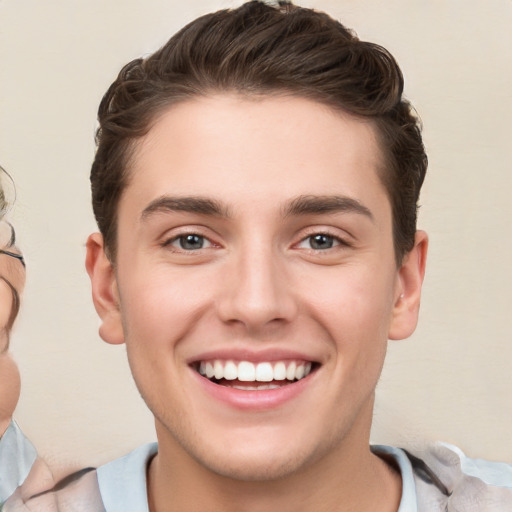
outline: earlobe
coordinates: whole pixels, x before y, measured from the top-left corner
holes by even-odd
[[[101,325],[99,331],[101,338],[108,343],[115,344],[119,344],[124,343],[124,337],[118,291],[117,290],[117,283],[113,265],[105,253],[104,241],[101,233],[94,233],[89,236],[86,246],[87,251],[86,256],[86,268],[91,280],[92,292],[92,296],[95,308],[101,320]]]
[[[410,336],[415,330],[417,323],[419,311],[421,295],[421,289],[425,272],[428,243],[428,235],[423,231],[417,231],[415,237],[415,243],[413,249],[406,255],[398,272],[398,278],[395,293],[395,303],[393,309],[391,323],[388,335],[388,338],[393,340],[404,339]]]

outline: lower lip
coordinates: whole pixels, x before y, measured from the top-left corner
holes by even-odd
[[[219,385],[214,383],[202,376],[196,370],[190,369],[208,394],[214,398],[235,408],[250,410],[263,410],[276,408],[294,399],[306,389],[311,382],[316,372],[311,373],[306,377],[296,382],[274,389],[252,390],[247,391],[226,386]],[[256,383],[247,383],[249,385]]]

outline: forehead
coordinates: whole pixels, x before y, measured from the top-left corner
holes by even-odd
[[[197,98],[174,105],[160,115],[146,136],[138,142],[129,168],[130,176],[125,195],[137,196],[142,203],[163,194],[212,196],[230,203],[255,202],[278,205],[293,196],[339,194],[368,202],[387,200],[386,193],[379,177],[382,158],[373,123],[332,109],[318,102],[296,97],[250,97],[230,95],[217,95]]]

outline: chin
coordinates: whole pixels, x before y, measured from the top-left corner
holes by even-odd
[[[180,465],[200,466],[204,470],[228,479],[249,482],[274,481],[287,478],[307,467],[327,449],[311,442],[311,437],[305,435],[307,431],[297,432],[295,436],[290,436],[289,428],[271,427],[261,425],[245,428],[228,430],[224,428],[194,429],[191,424],[187,425],[166,424],[166,422],[156,421],[160,452],[167,452],[166,460],[178,460]]]
[[[257,453],[249,453],[245,450],[241,453],[232,453],[226,454],[222,457],[212,457],[211,455],[198,462],[215,474],[229,479],[248,482],[254,482],[275,481],[284,479],[300,471],[301,468],[308,466],[311,458],[302,453],[293,453],[293,448],[284,453],[276,453],[276,451],[260,451]]]

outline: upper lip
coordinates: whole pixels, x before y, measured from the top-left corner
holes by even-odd
[[[200,361],[217,360],[249,361],[254,363],[263,362],[273,362],[291,360],[302,360],[308,362],[317,363],[321,362],[318,357],[308,353],[299,351],[276,348],[270,349],[255,350],[235,348],[224,348],[226,349],[209,350],[195,355],[187,360],[187,364],[191,365]]]

